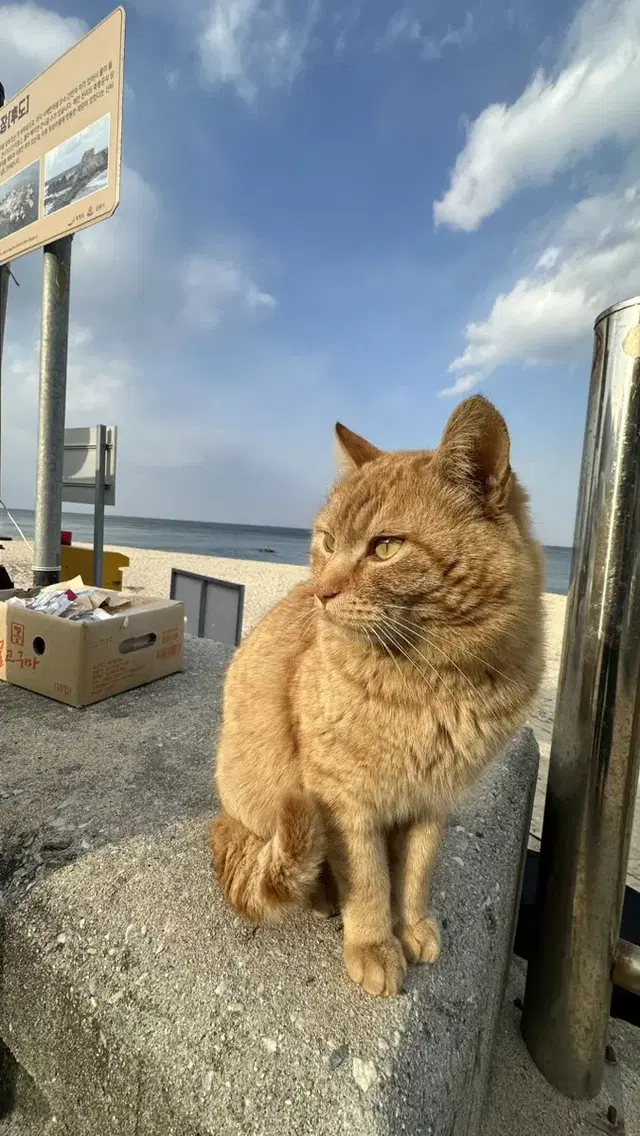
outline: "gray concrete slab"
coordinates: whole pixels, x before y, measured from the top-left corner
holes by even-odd
[[[0,1034],[72,1136],[190,1136],[412,1133],[416,1136],[472,1136],[477,1130],[512,940],[512,924],[537,768],[537,748],[530,730],[520,733],[449,827],[434,886],[434,906],[443,922],[444,955],[434,968],[411,968],[405,994],[394,1001],[372,1000],[343,976],[338,923],[297,916],[272,929],[250,928],[228,913],[212,881],[205,837],[205,822],[212,809],[211,740],[219,718],[220,683],[229,652],[215,644],[188,640],[186,672],[79,712],[0,683],[2,749],[2,870],[6,894],[0,986]]]
[[[521,1012],[519,1006],[524,995],[526,964],[516,957],[512,964],[506,996],[497,1033],[485,1106],[483,1113],[480,1136],[597,1136],[598,1132],[623,1133],[627,1136],[640,1136],[640,1030],[622,1021],[610,1020],[608,1041],[614,1046],[618,1064],[607,1069],[604,1090],[594,1101],[574,1102],[557,1093],[540,1074],[530,1057],[520,1032]],[[612,1104],[618,1110],[617,1127],[607,1123],[607,1112]]]

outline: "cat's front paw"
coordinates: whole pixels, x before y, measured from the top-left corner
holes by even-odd
[[[402,945],[405,957],[410,962],[434,963],[439,958],[441,947],[441,939],[439,927],[436,921],[431,918],[425,917],[413,926],[402,925],[396,930]]]
[[[349,977],[372,995],[392,997],[398,994],[402,986],[406,969],[406,963],[401,944],[395,937],[387,941],[375,944],[345,944],[344,951],[345,965]]]

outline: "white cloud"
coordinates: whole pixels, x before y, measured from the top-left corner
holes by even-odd
[[[510,290],[497,296],[486,319],[466,326],[466,350],[448,367],[456,382],[439,393],[447,395],[468,391],[502,365],[517,363],[528,365],[555,363],[569,360],[580,347],[590,344],[594,319],[605,307],[640,291],[640,182],[632,182],[605,193],[586,198],[571,208],[549,236],[549,240],[528,274],[522,276]]]
[[[447,48],[455,47],[461,49],[474,42],[474,25],[472,12],[466,11],[463,23],[457,27],[449,24],[447,31],[442,35],[438,36],[427,34],[424,22],[416,16],[409,7],[402,7],[391,17],[383,34],[376,44],[376,51],[387,49],[401,43],[407,43],[415,45],[419,48],[421,57],[428,61],[435,61],[441,58]]]
[[[0,74],[8,99],[63,54],[89,30],[84,20],[71,17],[65,17],[32,3],[0,5]]]
[[[547,184],[557,174],[591,153],[606,140],[629,144],[640,138],[640,0],[591,0],[582,7],[567,35],[558,69],[551,75],[539,70],[514,104],[490,104],[470,126],[466,143],[456,161],[449,189],[434,205],[434,221],[467,231],[474,230],[522,187]]]
[[[3,390],[3,495],[8,504],[13,501],[20,505],[28,502],[35,470],[39,373],[39,342],[27,348],[22,340],[8,339],[6,355]],[[67,376],[66,421],[67,426],[87,426],[97,421],[122,422],[125,408],[130,402],[135,372],[129,359],[114,351],[110,351],[104,341],[96,342],[90,329],[72,323],[70,327]]]
[[[320,0],[213,0],[203,18],[197,46],[204,79],[213,85],[231,84],[244,101],[253,102],[261,88],[291,87],[302,68],[320,12]]]
[[[350,0],[349,3],[341,3],[338,10],[333,14],[333,23],[336,33],[333,47],[334,55],[339,58],[345,51],[348,43],[361,18],[364,0]]]
[[[204,331],[216,329],[233,316],[252,314],[260,310],[273,310],[277,304],[273,296],[259,288],[248,273],[233,260],[197,253],[187,257],[182,267],[183,316],[190,325]]]

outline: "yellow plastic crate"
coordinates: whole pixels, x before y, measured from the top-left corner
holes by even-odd
[[[78,575],[82,576],[84,582],[88,585],[93,584],[93,550],[71,545],[61,545],[61,579],[71,579]],[[122,587],[122,569],[129,566],[130,558],[120,553],[105,551],[103,555],[103,577],[102,586],[110,590],[120,591]]]

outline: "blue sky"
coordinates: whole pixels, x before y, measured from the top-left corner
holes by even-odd
[[[333,474],[332,426],[337,417],[384,448],[433,447],[453,406],[472,390],[481,390],[503,410],[512,434],[514,466],[529,488],[540,535],[548,543],[571,544],[594,318],[605,307],[640,290],[640,0],[601,0],[581,5],[560,0],[486,0],[435,5],[379,0],[181,0],[137,0],[128,7],[123,183],[120,208],[113,219],[79,235],[74,240],[67,421],[70,426],[105,421],[120,426],[120,489],[116,513],[307,526]],[[4,385],[3,497],[11,507],[33,504],[41,255],[36,252],[13,265],[21,289],[12,288]],[[109,12],[111,4],[60,0],[54,5],[0,4],[0,76],[10,96]]]

